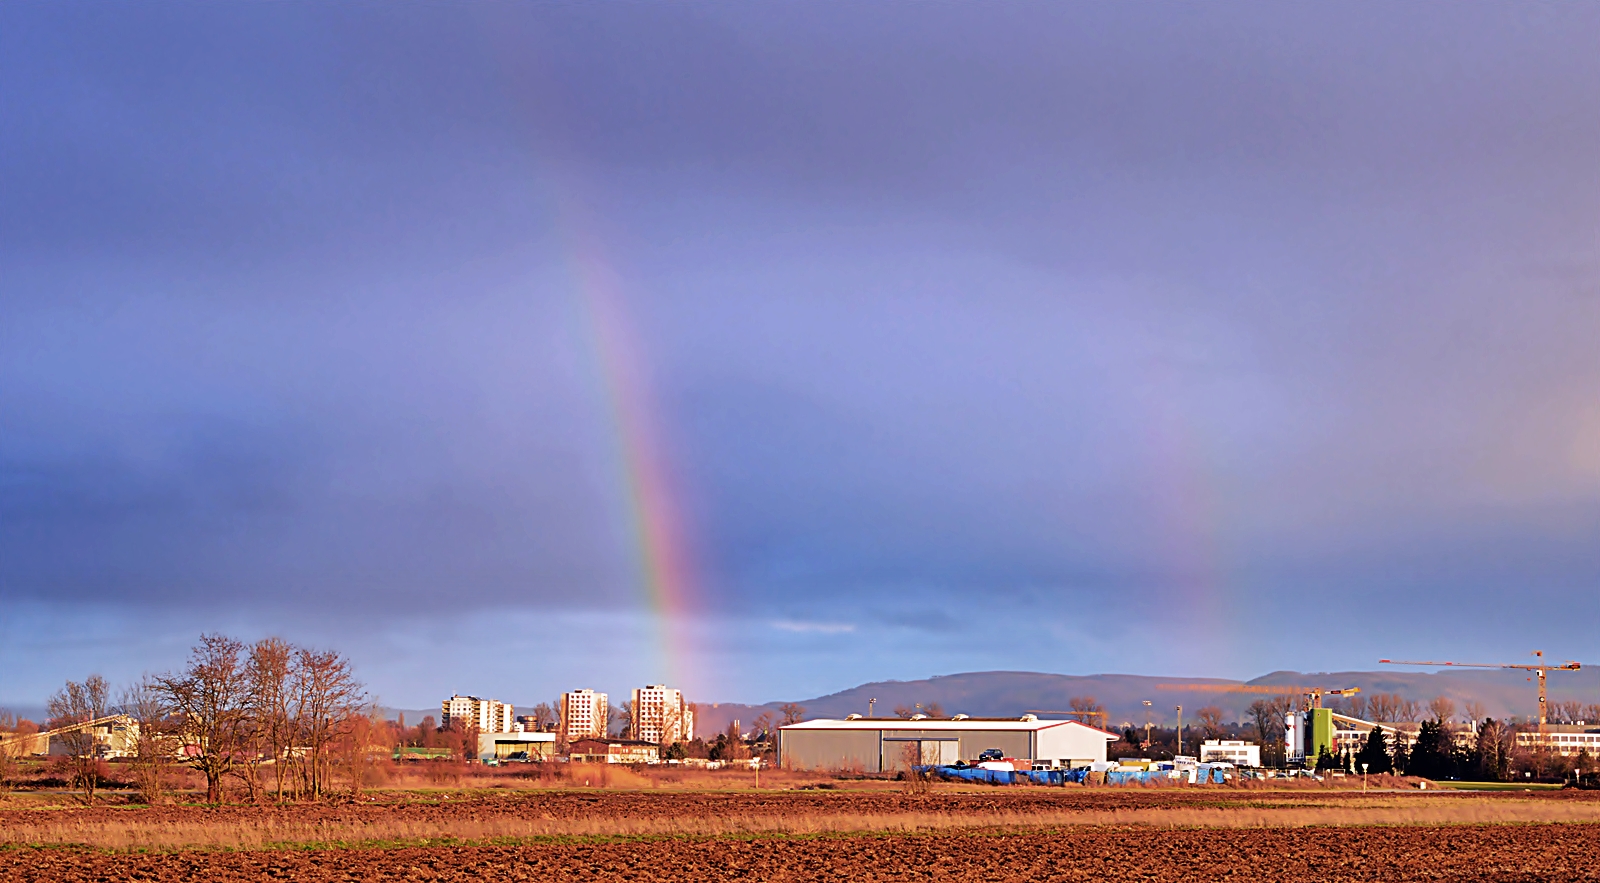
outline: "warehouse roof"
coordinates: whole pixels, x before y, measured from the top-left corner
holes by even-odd
[[[1022,718],[981,718],[965,717],[954,719],[855,718],[849,719],[816,719],[780,727],[780,730],[867,730],[900,729],[931,731],[948,730],[1019,731],[1028,732],[1063,726],[1074,726],[1100,734],[1112,741],[1121,737],[1075,720],[1043,720],[1030,717]]]

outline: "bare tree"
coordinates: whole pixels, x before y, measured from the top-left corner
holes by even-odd
[[[1581,719],[1590,724],[1600,724],[1600,704],[1595,704],[1591,703],[1584,706],[1581,715]]]
[[[182,672],[163,674],[152,679],[155,687],[177,718],[178,733],[187,754],[187,763],[203,775],[206,781],[208,803],[221,803],[223,778],[231,773],[243,743],[244,732],[251,710],[250,685],[241,642],[218,634],[205,634],[192,650],[187,666]]]
[[[556,712],[549,703],[539,703],[533,707],[533,715],[536,729],[540,731],[547,731],[553,728],[556,722]]]
[[[723,759],[730,760],[740,760],[747,759],[749,754],[742,735],[738,721],[732,721],[723,735],[725,739],[723,754]]]
[[[1556,722],[1567,724],[1572,724],[1579,720],[1584,720],[1583,713],[1583,703],[1575,700],[1548,703],[1549,715]]]
[[[623,701],[620,706],[614,707],[610,724],[614,732],[625,738],[642,739],[640,729],[642,722],[637,705],[633,699]]]
[[[1282,761],[1283,750],[1284,720],[1287,713],[1295,708],[1297,701],[1296,697],[1286,695],[1267,699],[1255,700],[1249,708],[1260,741],[1263,763],[1274,765]]]
[[[164,780],[177,748],[173,735],[174,723],[165,697],[151,678],[146,677],[121,691],[117,704],[117,711],[126,717],[133,732],[132,763],[135,783],[142,801],[150,806],[159,803],[163,799]]]
[[[790,702],[780,706],[779,711],[783,716],[781,726],[787,726],[798,723],[802,720],[806,710],[804,706]]]
[[[1198,711],[1198,721],[1205,739],[1219,739],[1226,734],[1222,721],[1222,710],[1216,706],[1206,706]]]
[[[1401,699],[1398,708],[1398,715],[1396,720],[1406,722],[1417,722],[1422,713],[1422,707],[1417,701],[1408,699]]]
[[[1397,694],[1391,693],[1378,693],[1372,695],[1369,700],[1369,708],[1373,721],[1390,722],[1396,722],[1406,720],[1404,708],[1405,700]]]
[[[1475,723],[1480,723],[1487,718],[1487,709],[1484,703],[1476,700],[1470,700],[1465,703],[1465,711],[1467,718]]]
[[[250,735],[260,740],[272,763],[276,798],[284,800],[286,779],[293,786],[291,755],[297,733],[295,705],[300,692],[295,682],[298,671],[295,648],[285,640],[275,637],[260,640],[250,648],[247,665],[252,723]]]
[[[1434,720],[1442,724],[1448,723],[1454,718],[1457,709],[1455,702],[1447,697],[1440,695],[1431,700],[1428,706],[1428,710]]]
[[[364,713],[353,715],[346,735],[342,742],[345,754],[344,761],[349,778],[352,799],[359,799],[363,788],[374,775],[373,757],[375,750],[383,746],[387,728],[380,709],[375,702],[364,708]]]
[[[1069,707],[1073,712],[1088,713],[1099,713],[1104,711],[1104,707],[1092,696],[1084,696],[1080,697],[1072,697],[1069,701]]]
[[[0,708],[0,791],[7,790],[12,771],[14,754],[21,751],[20,746],[9,741],[16,738],[16,719],[14,714],[7,709]]]
[[[669,746],[676,742],[683,741],[683,725],[684,721],[683,710],[680,704],[674,703],[665,703],[662,709],[662,716],[658,742],[663,746]]]
[[[613,738],[629,738],[632,734],[633,716],[631,712],[631,701],[625,700],[621,706],[615,705],[609,705],[607,709],[606,724],[602,731],[606,735]]]
[[[752,735],[758,735],[766,747],[761,753],[765,754],[770,752],[774,743],[772,732],[773,724],[773,715],[769,712],[764,712],[753,721]]]
[[[331,748],[334,742],[347,734],[365,699],[365,689],[355,677],[350,662],[336,651],[315,651],[300,647],[296,652],[298,705],[297,710],[297,733],[305,745],[306,759],[307,793],[313,798],[320,797],[329,785],[334,758]]]
[[[83,803],[93,803],[98,783],[102,748],[91,723],[107,716],[109,688],[104,678],[98,675],[91,675],[82,683],[70,681],[48,700],[49,726],[58,733],[53,737],[59,740],[72,767],[73,785],[80,790]]]
[[[1345,714],[1358,719],[1366,719],[1367,709],[1367,699],[1359,694],[1344,697],[1342,704]]]
[[[903,774],[907,793],[921,795],[929,790],[929,777],[925,769],[919,769],[928,761],[921,755],[920,742],[904,742],[900,752],[900,764],[904,767]]]

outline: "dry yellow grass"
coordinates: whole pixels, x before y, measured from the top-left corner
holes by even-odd
[[[1600,802],[1533,800],[1502,796],[1392,796],[1338,800],[1321,804],[1296,796],[1292,802],[1206,807],[1154,807],[1106,810],[964,813],[923,812],[910,805],[905,812],[689,816],[651,819],[609,818],[562,819],[549,817],[429,818],[297,819],[293,814],[271,813],[209,822],[203,818],[172,818],[132,811],[88,818],[72,811],[39,813],[37,818],[11,818],[0,829],[0,843],[38,845],[78,844],[105,849],[258,848],[276,845],[324,843],[411,842],[449,838],[468,841],[534,838],[751,836],[937,832],[961,829],[1032,830],[1111,826],[1170,828],[1279,828],[1317,826],[1535,824],[1600,822]]]

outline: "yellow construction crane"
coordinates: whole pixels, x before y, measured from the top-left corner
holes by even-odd
[[[1356,687],[1337,689],[1288,685],[1210,684],[1158,684],[1155,689],[1164,690],[1181,690],[1205,692],[1236,692],[1280,695],[1297,694],[1310,697],[1309,708],[1321,708],[1322,696],[1344,696],[1353,695],[1360,692],[1360,688]]]
[[[1430,667],[1464,667],[1523,670],[1537,672],[1539,733],[1544,734],[1547,723],[1547,707],[1546,674],[1551,671],[1577,671],[1581,669],[1581,664],[1572,660],[1560,665],[1543,663],[1543,651],[1534,651],[1532,655],[1540,661],[1534,664],[1490,664],[1441,661],[1398,661],[1385,659],[1379,660],[1379,664],[1419,666]]]

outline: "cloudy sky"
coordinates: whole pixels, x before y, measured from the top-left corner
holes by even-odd
[[[420,708],[455,690],[532,703],[575,685],[612,690],[667,678],[709,701],[807,697],[869,680],[987,669],[1250,677],[1271,670],[1369,669],[1380,655],[1512,661],[1534,649],[1589,661],[1600,596],[1600,7],[1585,4],[1007,3],[37,4],[0,8],[0,700],[24,704],[94,670],[118,680],[177,665],[200,631],[275,635],[346,650],[383,701]]]

